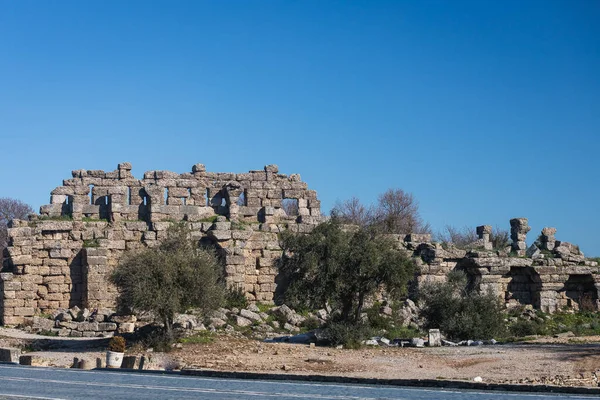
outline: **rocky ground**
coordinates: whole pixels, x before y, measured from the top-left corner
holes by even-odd
[[[185,343],[168,354],[138,351],[150,358],[152,368],[168,369],[191,368],[227,371],[244,371],[304,374],[338,375],[356,377],[383,378],[403,378],[471,380],[478,376],[488,383],[540,383],[579,386],[598,386],[597,374],[600,375],[600,337],[570,338],[542,338],[523,344],[465,347],[415,348],[381,347],[352,350],[283,343],[268,343],[242,337],[238,334],[221,332],[210,334],[204,333],[200,341],[209,343]],[[21,347],[23,351],[37,356],[38,365],[70,367],[74,357],[88,360],[90,365],[94,366],[96,357],[103,357],[105,353],[106,339],[66,338],[51,338],[34,335],[11,329],[0,328],[0,347]]]

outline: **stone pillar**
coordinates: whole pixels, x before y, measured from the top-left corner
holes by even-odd
[[[131,163],[127,162],[122,163],[118,164],[118,178],[121,179],[133,178],[133,176],[131,172],[132,167]]]
[[[479,244],[482,245],[485,250],[492,250],[493,246],[490,240],[490,236],[492,231],[492,227],[489,225],[481,225],[483,226],[478,226],[476,229],[477,234],[479,238]]]
[[[429,329],[428,334],[428,346],[431,347],[438,347],[442,346],[441,335],[439,329]]]
[[[526,237],[531,228],[528,224],[528,218],[515,218],[510,220],[511,229],[512,249],[519,256],[525,256],[527,247],[526,242]]]
[[[106,276],[110,271],[108,264],[109,254],[109,250],[105,248],[83,248],[84,265],[83,269],[84,291],[82,304],[87,308],[111,308],[115,306],[116,302],[116,288],[109,286]]]
[[[557,230],[556,228],[550,227],[546,227],[542,229],[541,234],[541,240],[542,250],[546,250],[551,251],[555,248],[556,244],[555,233],[556,235]]]

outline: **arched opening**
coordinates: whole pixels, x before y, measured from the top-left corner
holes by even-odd
[[[540,293],[542,285],[540,276],[533,267],[511,267],[510,271],[508,275],[510,279],[507,286],[505,294],[505,301],[509,307],[523,305],[531,305],[535,308],[540,308],[541,304]]]
[[[572,308],[584,311],[598,311],[598,291],[593,276],[590,274],[584,274],[582,275],[570,275],[563,288],[559,293],[561,294],[563,307]]]

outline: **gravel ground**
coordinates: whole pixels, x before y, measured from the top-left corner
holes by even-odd
[[[148,352],[131,352],[135,354],[144,354],[150,358],[152,368],[161,369],[194,368],[227,371],[269,372],[297,374],[313,374],[376,378],[433,379],[473,380],[477,376],[490,383],[540,383],[577,386],[598,386],[597,371],[600,378],[600,337],[593,337],[562,339],[544,338],[522,344],[469,347],[411,348],[380,347],[355,350],[314,347],[281,343],[268,343],[219,333],[210,344],[187,344],[167,354]],[[62,367],[70,367],[75,357],[88,360],[90,366],[96,366],[96,357],[104,357],[107,339],[59,338],[34,335],[12,329],[0,328],[0,347],[22,347],[25,354],[35,355],[39,365]]]

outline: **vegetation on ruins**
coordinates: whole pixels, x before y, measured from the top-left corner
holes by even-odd
[[[139,312],[150,312],[163,324],[166,340],[173,340],[173,321],[176,313],[182,313],[191,308],[202,310],[213,310],[221,304],[224,294],[224,286],[221,282],[222,267],[213,252],[198,247],[197,241],[191,240],[189,230],[179,223],[169,228],[167,238],[156,247],[143,249],[139,251],[126,253],[109,278],[119,291],[117,303],[119,309],[128,313]]]
[[[379,235],[372,229],[363,227],[356,230],[346,230],[337,218],[332,219],[316,227],[310,234],[298,235],[287,232],[282,233],[282,246],[284,253],[281,262],[280,271],[290,282],[285,295],[286,303],[298,308],[318,309],[328,306],[332,307],[337,321],[352,325],[359,324],[366,298],[375,294],[379,290],[384,289],[390,298],[398,298],[406,293],[408,281],[413,277],[415,265],[412,259],[400,251],[389,241]]]
[[[331,211],[331,215],[337,218],[344,223],[357,225],[363,227],[367,227],[380,233],[402,234],[415,233],[429,233],[431,230],[429,224],[424,222],[419,213],[417,201],[411,193],[406,192],[401,189],[388,189],[387,191],[379,195],[376,205],[367,206],[363,205],[358,198],[354,197],[342,202],[339,200]]]
[[[17,199],[9,198],[0,198],[0,267],[2,263],[4,251],[8,244],[8,232],[7,230],[9,221],[13,219],[26,219],[29,214],[34,212],[33,208],[27,204]]]
[[[446,225],[442,230],[435,233],[433,237],[434,240],[443,244],[451,244],[460,249],[465,249],[477,242],[479,238],[475,229],[467,226],[460,228],[450,225]],[[510,245],[510,235],[508,230],[497,227],[491,230],[489,240],[492,244],[492,248],[498,250],[504,249]]]
[[[496,337],[503,337],[506,331],[504,322],[505,318],[502,305],[497,296],[492,293],[473,291],[468,291],[467,278],[462,271],[454,271],[449,274],[447,282],[429,283],[424,284],[420,290],[421,315],[425,320],[425,329],[438,328],[451,339],[488,339]]]

